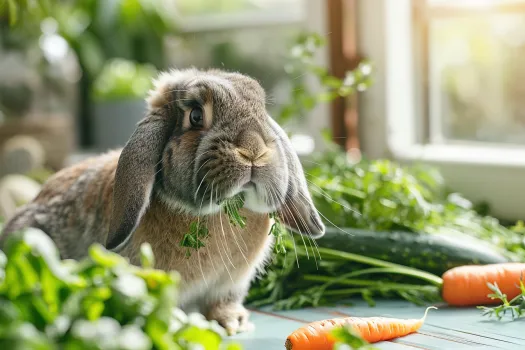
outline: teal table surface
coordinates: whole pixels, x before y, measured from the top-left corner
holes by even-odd
[[[499,320],[485,316],[481,316],[481,311],[475,308],[456,309],[436,304],[439,310],[429,310],[425,325],[416,333],[390,341],[375,344],[378,349],[412,350],[417,349],[525,349],[525,319],[519,319],[512,321],[510,317]],[[283,311],[275,312],[271,308],[251,309],[251,320],[255,325],[255,330],[231,337],[235,341],[241,343],[246,350],[283,350],[286,337],[296,329],[309,322],[343,316],[357,316],[361,317],[376,316],[403,318],[422,318],[425,308],[401,301],[378,301],[376,307],[370,307],[363,302],[357,301],[351,306]]]

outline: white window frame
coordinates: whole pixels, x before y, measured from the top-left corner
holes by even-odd
[[[387,157],[403,163],[422,162],[436,166],[443,175],[448,187],[463,194],[472,201],[485,201],[491,205],[491,214],[502,219],[512,220],[525,219],[525,147],[509,145],[473,143],[426,143],[423,131],[425,93],[421,79],[422,63],[416,51],[412,11],[413,0],[367,0],[358,2],[358,40],[360,53],[372,60],[376,69],[373,86],[359,97],[359,106],[361,142],[364,154],[369,158]]]

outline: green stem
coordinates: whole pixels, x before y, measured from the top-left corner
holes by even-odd
[[[433,282],[426,279],[427,278],[422,278],[419,273],[415,273],[410,269],[389,268],[383,267],[377,267],[373,268],[369,268],[355,271],[344,274],[337,277],[336,278],[332,277],[311,275],[307,275],[303,276],[304,279],[309,280],[315,280],[319,281],[318,277],[324,280],[324,282],[327,282],[327,285],[330,285],[342,282],[347,279],[363,275],[372,274],[389,274],[400,274],[413,277],[420,278],[428,282]]]
[[[413,290],[426,291],[436,287],[432,286],[424,285],[406,284],[376,281],[353,279],[346,279],[338,282],[343,285],[358,286],[363,286],[383,288],[392,289],[400,289]],[[331,282],[331,278],[325,276],[305,275],[304,280],[323,282]]]
[[[443,282],[442,278],[430,273],[420,270],[393,263],[386,261],[354,254],[335,250],[327,248],[318,247],[318,252],[322,255],[360,263],[389,269],[388,272],[391,273],[403,274],[421,279],[440,287],[442,286]],[[298,253],[302,252],[302,249],[298,248],[297,251]]]
[[[401,284],[390,284],[388,287],[386,283],[385,286],[370,286],[363,288],[354,288],[334,290],[325,291],[322,295],[326,296],[349,295],[358,293],[379,291],[383,291],[387,290],[392,292],[407,291],[414,291],[412,290],[421,291],[428,291],[430,286],[405,285]]]
[[[349,289],[348,289],[324,291],[323,295],[326,296],[350,295],[355,294],[359,294],[370,291],[370,288],[351,288]]]

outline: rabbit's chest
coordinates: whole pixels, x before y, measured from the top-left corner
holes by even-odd
[[[211,295],[224,293],[234,285],[249,284],[257,271],[263,269],[265,261],[269,257],[273,243],[273,236],[269,234],[271,226],[271,221],[267,215],[244,212],[246,219],[246,224],[244,228],[231,224],[226,215],[222,213],[208,218],[205,222],[208,232],[208,236],[200,239],[203,246],[197,249],[181,246],[181,241],[188,232],[190,225],[194,219],[182,217],[175,218],[170,216],[160,218],[155,215],[145,215],[134,236],[133,243],[134,251],[138,252],[141,243],[146,242],[151,244],[156,260],[156,268],[167,270],[177,270],[181,275],[180,298],[182,303],[201,298],[207,298]]]

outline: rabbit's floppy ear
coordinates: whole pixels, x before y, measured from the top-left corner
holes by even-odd
[[[139,122],[135,131],[130,138],[123,149],[116,168],[112,213],[108,236],[106,242],[106,249],[118,251],[128,242],[137,226],[149,203],[157,170],[161,161],[163,150],[170,136],[175,123],[168,116],[152,113]]]
[[[286,157],[288,176],[288,186],[283,205],[278,210],[278,215],[283,224],[288,228],[297,233],[308,235],[314,238],[318,238],[324,235],[325,231],[325,227],[314,205],[309,192],[303,169],[298,156],[284,130],[270,117],[270,124],[272,129],[277,135],[282,145]]]

